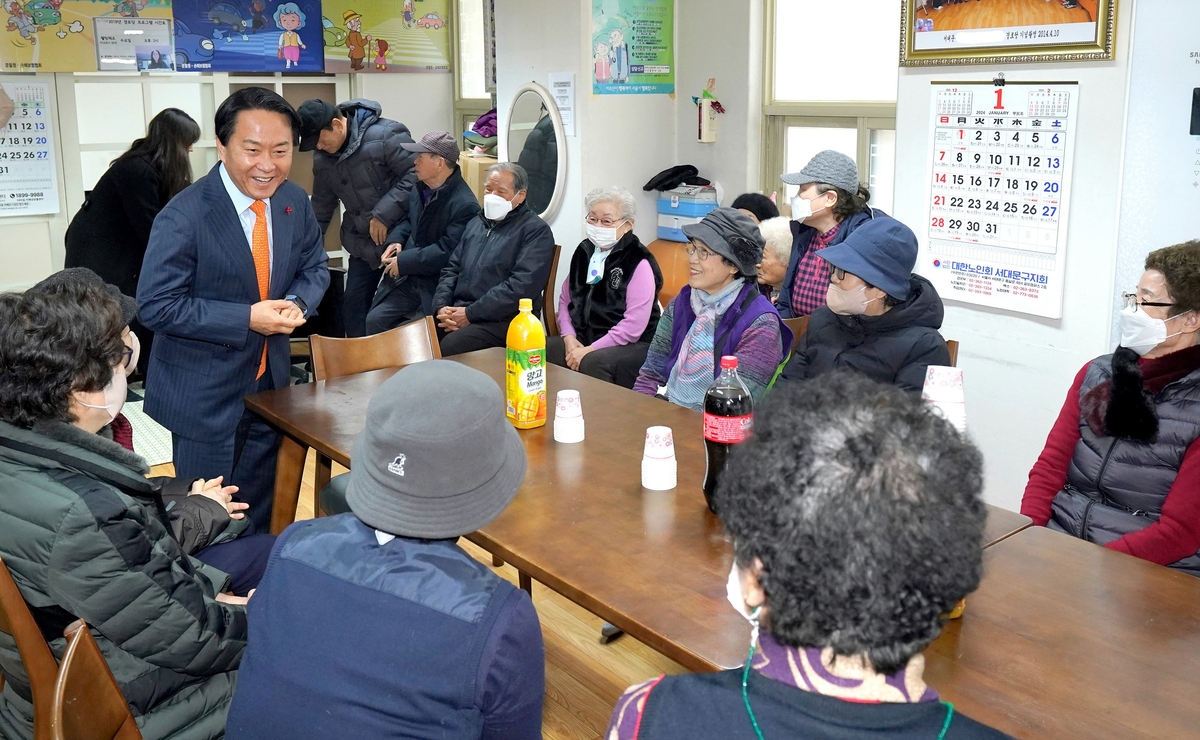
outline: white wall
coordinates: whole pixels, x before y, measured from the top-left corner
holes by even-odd
[[[1075,374],[1086,362],[1108,351],[1117,246],[1116,241],[1125,124],[1123,119],[1134,2],[1119,4],[1115,61],[1089,63],[921,68],[901,68],[897,106],[896,216],[921,234],[929,188],[927,177],[931,81],[985,81],[1003,70],[1008,81],[1078,81],[1080,98],[1068,235],[1063,316],[1061,321],[948,302],[942,335],[961,342],[958,365],[965,370],[969,432],[985,454],[985,499],[994,504],[1018,510],[1029,470],[1039,454]]]
[[[371,99],[380,103],[383,109],[382,116],[404,123],[417,141],[428,131],[439,130],[461,133],[453,131],[453,74],[428,73],[368,74],[351,76],[351,92],[353,96]]]

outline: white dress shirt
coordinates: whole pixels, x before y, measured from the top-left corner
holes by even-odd
[[[253,242],[253,230],[257,217],[251,207],[255,200],[241,192],[231,179],[222,162],[219,167],[219,172],[225,188],[239,217],[248,245],[252,250]],[[266,216],[270,264],[274,265],[273,242],[273,224],[269,198],[263,200],[266,205]]]

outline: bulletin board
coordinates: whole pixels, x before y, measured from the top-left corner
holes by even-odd
[[[942,298],[1052,318],[1061,318],[1074,139],[1077,125],[1078,84],[1073,82],[1035,83],[969,83],[933,82],[931,93],[930,142],[926,231],[917,270],[932,282]]]

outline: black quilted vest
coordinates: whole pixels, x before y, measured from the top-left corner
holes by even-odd
[[[1166,386],[1155,398],[1159,427],[1157,439],[1150,443],[1096,435],[1081,416],[1079,423],[1081,439],[1077,444],[1069,467],[1067,485],[1053,499],[1050,527],[1102,545],[1156,522],[1188,448],[1200,435],[1200,370],[1196,370],[1185,377]],[[1088,368],[1080,389],[1080,400],[1096,386],[1112,378],[1112,354],[1095,359]],[[1170,564],[1174,568],[1200,577],[1200,552]]]
[[[587,285],[587,272],[590,259],[596,247],[588,240],[582,241],[573,254],[568,278],[570,301],[568,311],[578,340],[585,345],[589,345],[612,329],[624,316],[626,305],[626,291],[636,268],[642,260],[648,260],[654,275],[656,297],[663,285],[663,277],[655,258],[631,231],[615,245],[604,263],[604,275],[597,284]],[[648,343],[654,335],[661,312],[656,299],[647,326],[638,341]]]

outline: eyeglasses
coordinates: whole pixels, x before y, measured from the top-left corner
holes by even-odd
[[[685,247],[685,253],[689,256],[696,256],[699,261],[705,261],[714,253],[707,249],[690,243],[689,246]]]
[[[1146,307],[1146,306],[1157,307],[1171,307],[1177,305],[1174,303],[1161,302],[1139,301],[1137,293],[1124,292],[1122,295],[1124,309],[1133,309],[1139,306]]]
[[[830,278],[834,282],[840,283],[845,279],[847,272],[843,269],[829,264],[828,270]]]
[[[589,214],[585,219],[586,223],[596,226],[597,225],[606,228],[611,228],[623,222],[625,219],[614,219],[610,218],[598,219]]]
[[[120,366],[124,369],[128,369],[132,360],[134,352],[133,348],[125,345],[121,355]]]

